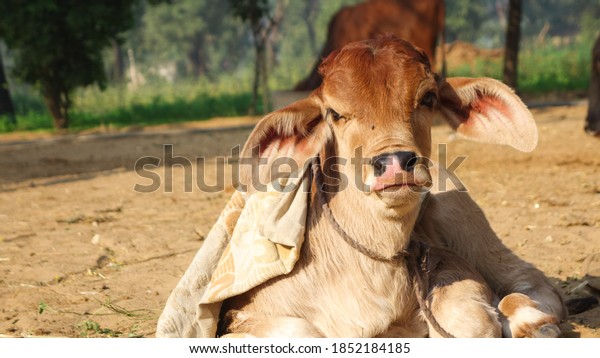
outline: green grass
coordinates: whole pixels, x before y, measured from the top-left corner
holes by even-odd
[[[117,126],[138,125],[145,125],[196,120],[202,120],[218,116],[237,116],[247,114],[251,99],[251,93],[239,93],[237,94],[226,94],[216,95],[204,94],[189,98],[165,98],[159,95],[153,95],[138,101],[133,101],[125,105],[107,106],[103,110],[79,108],[74,109],[71,116],[72,122],[71,127],[75,129],[93,127],[100,124]]]
[[[196,82],[180,82],[173,84],[157,82],[146,84],[132,91],[125,86],[112,85],[103,91],[95,87],[76,90],[73,96],[73,106],[70,112],[70,129],[76,131],[101,126],[121,127],[135,125],[139,126],[197,120],[202,120],[214,117],[247,115],[251,100],[250,86],[251,74],[247,71],[242,75],[225,74],[215,82],[204,80]],[[540,95],[551,93],[585,92],[589,85],[592,39],[578,41],[568,45],[555,45],[548,43],[536,46],[524,41],[519,57],[518,82],[519,90],[522,95]],[[0,133],[15,131],[32,131],[36,130],[53,131],[53,122],[46,109],[44,101],[31,87],[18,86],[11,89],[17,115],[17,125],[11,125],[6,118],[0,117]],[[474,64],[465,64],[448,72],[450,76],[480,77],[485,76],[500,79],[502,74],[502,59],[488,60],[477,59]],[[278,68],[271,80],[272,88],[290,88],[291,79],[281,77],[282,69]],[[262,112],[259,106],[258,113]]]
[[[588,40],[565,45],[554,45],[547,43],[541,45],[523,44],[519,55],[518,81],[519,93],[526,95],[539,95],[549,93],[557,93],[580,92],[587,90],[590,79],[592,41]],[[448,72],[450,76],[479,77],[483,76],[502,79],[502,59],[495,60],[484,60],[478,59],[473,66],[466,64]]]
[[[215,117],[247,115],[251,101],[250,91],[232,90],[216,85],[212,86],[202,82],[194,83],[183,82],[173,85],[162,83],[147,84],[135,90],[130,90],[125,86],[110,86],[104,92],[94,86],[76,91],[73,96],[73,107],[69,113],[70,119],[70,129],[76,131],[101,126],[121,127],[135,125],[147,125],[209,119]],[[17,125],[10,125],[7,118],[0,118],[0,133],[15,131],[53,130],[53,122],[47,111],[43,100],[33,89],[22,86],[13,94],[17,115]],[[259,113],[261,108],[259,103]]]
[[[541,94],[549,91],[562,92],[578,91],[587,89],[589,85],[591,66],[591,54],[592,42],[583,44],[575,44],[564,46],[555,46],[545,45],[534,47],[528,50],[523,51],[520,60],[519,77],[518,81],[520,90],[524,93]]]

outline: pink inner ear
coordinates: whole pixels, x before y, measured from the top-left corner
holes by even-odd
[[[485,113],[492,110],[499,112],[504,116],[510,120],[510,111],[504,102],[498,98],[493,96],[485,96],[479,91],[477,91],[477,99],[471,103],[471,110],[477,113]]]
[[[268,135],[261,142],[259,152],[259,156],[265,158],[276,158],[285,157],[292,158],[300,164],[310,156],[308,139],[300,136],[280,137]]]
[[[320,121],[320,117],[315,117],[306,127],[310,129],[305,132],[295,129],[291,130],[290,133],[283,134],[275,130],[271,130],[264,135],[259,144],[259,156],[270,158],[287,156],[294,159],[301,165],[308,159],[317,153],[322,144],[319,142],[323,139],[314,131]]]
[[[497,97],[488,95],[484,95],[478,90],[476,98],[470,103],[466,112],[466,117],[460,129],[461,134],[470,137],[475,137],[493,142],[498,142],[501,140],[497,136],[510,136],[515,133],[508,133],[502,130],[501,126],[512,127],[516,125],[513,123],[511,110],[503,100]],[[496,136],[495,138],[489,138],[492,136]]]
[[[477,91],[473,99],[459,115],[462,121],[456,129],[462,136],[481,142],[509,145],[521,151],[528,152],[534,149],[537,144],[537,129],[534,121],[526,107],[517,99],[516,101],[509,97],[495,94],[487,94]]]
[[[446,84],[440,89],[441,111],[452,128],[465,137],[476,141],[488,143],[509,145],[521,151],[529,152],[536,148],[538,139],[537,128],[534,120],[528,109],[509,87],[499,81],[488,78],[448,78]]]

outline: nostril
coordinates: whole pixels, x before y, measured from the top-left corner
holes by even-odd
[[[374,175],[377,176],[381,176],[385,171],[387,163],[389,159],[387,156],[380,156],[373,159]]]
[[[409,172],[413,171],[418,162],[418,158],[415,152],[401,151],[403,152],[396,152],[395,155],[398,159],[400,164],[401,169],[405,170],[405,171]]]
[[[383,154],[373,158],[371,162],[373,166],[375,176],[382,176],[386,171],[387,166],[392,164],[396,162],[399,168],[398,169],[408,172],[412,172],[418,163],[418,158],[415,152],[409,151],[399,151],[399,152]]]
[[[415,155],[409,159],[406,164],[406,170],[409,171],[413,171],[417,164],[418,160],[417,156]]]

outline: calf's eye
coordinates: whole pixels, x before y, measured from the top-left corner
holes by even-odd
[[[419,105],[424,106],[429,108],[433,108],[437,102],[437,97],[435,93],[433,92],[427,92],[422,98]]]
[[[328,111],[331,116],[332,117],[334,121],[339,121],[339,120],[344,117],[331,108],[329,108]]]

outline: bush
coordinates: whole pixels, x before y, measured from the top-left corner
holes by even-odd
[[[129,90],[125,85],[113,85],[102,91],[95,86],[77,90],[73,96],[73,108],[71,112],[71,130],[81,130],[103,125],[120,127],[134,125],[146,125],[208,119],[212,117],[239,116],[247,114],[251,99],[249,71],[238,75],[224,74],[213,83],[207,80],[180,82],[173,84],[157,81],[142,86],[135,90]],[[524,95],[537,95],[552,93],[585,92],[589,86],[591,59],[592,38],[584,38],[569,44],[554,44],[549,42],[539,45],[523,42],[519,59],[519,92]],[[31,87],[15,86],[12,91],[17,117],[17,125],[12,125],[0,117],[0,133],[18,130],[53,130],[52,120],[46,109],[44,101]],[[449,76],[479,77],[484,76],[501,79],[502,75],[502,57],[493,59],[478,59],[473,63],[449,69]],[[272,88],[291,88],[290,79],[282,77],[273,79]]]
[[[585,91],[589,87],[591,62],[591,50],[593,43],[587,38],[586,40],[579,40],[569,44],[553,44],[549,41],[542,44],[523,43],[519,54],[518,85],[521,94],[534,94],[577,92]],[[502,79],[502,58],[493,60],[477,59],[474,65],[465,64],[449,71],[449,76],[479,77],[483,76]]]
[[[209,87],[202,83],[180,83],[172,85],[156,82],[141,87],[136,90],[129,90],[124,86],[111,86],[102,91],[96,87],[90,87],[76,91],[73,97],[73,108],[71,112],[71,130],[81,130],[101,126],[115,126],[146,125],[208,119],[214,117],[221,117],[246,115],[251,101],[251,92],[241,90],[232,90],[223,83]],[[53,130],[53,123],[40,96],[32,89],[21,86],[13,97],[16,107],[17,123],[14,127],[6,121],[0,121],[0,133],[18,130]]]

